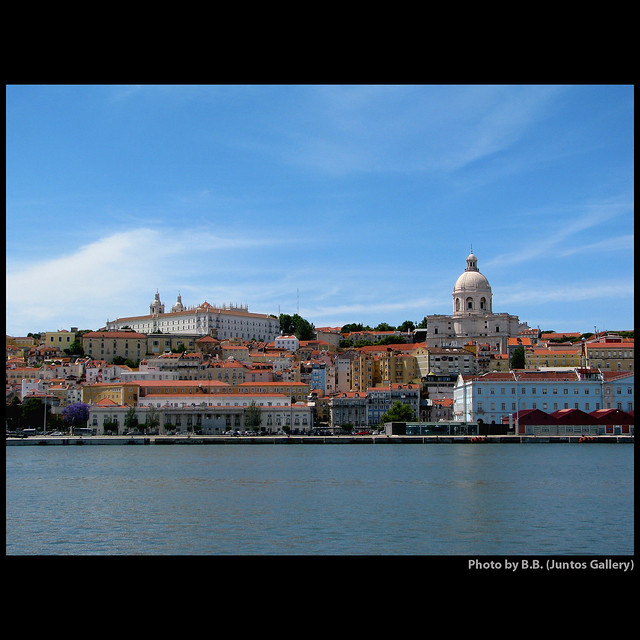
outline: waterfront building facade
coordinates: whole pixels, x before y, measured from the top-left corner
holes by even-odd
[[[343,391],[330,398],[329,403],[329,407],[330,423],[332,427],[339,427],[350,425],[356,430],[368,427],[369,423],[368,412],[368,397],[366,392],[354,391]]]
[[[229,393],[199,396],[196,403],[191,395],[167,395],[150,393],[143,398],[133,407],[138,426],[133,430],[142,430],[147,423],[153,432],[163,435],[174,433],[201,433],[205,435],[220,435],[229,431],[272,433],[305,433],[313,429],[313,410],[307,404],[292,403],[290,398],[283,394],[258,394],[254,395]],[[108,400],[91,405],[88,425],[98,436],[110,432],[118,434],[126,433],[126,417],[131,407]]]
[[[586,413],[606,408],[619,408],[625,411],[633,411],[634,401],[633,373],[608,376],[596,369],[569,368],[558,370],[536,371],[519,370],[502,373],[495,372],[472,376],[459,376],[453,392],[454,408],[454,419],[464,421],[478,421],[499,424],[520,410],[535,409],[548,413],[564,409],[578,409]]]
[[[368,413],[367,420],[369,426],[374,427],[380,425],[382,416],[398,401],[410,407],[413,413],[413,419],[418,419],[420,414],[420,388],[418,384],[390,384],[387,386],[372,387],[367,390],[368,404]]]

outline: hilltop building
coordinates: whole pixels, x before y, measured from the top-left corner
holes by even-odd
[[[180,294],[170,312],[165,313],[165,306],[160,299],[160,295],[157,291],[154,299],[150,306],[150,311],[148,315],[118,318],[112,321],[107,321],[106,327],[107,331],[118,331],[125,327],[144,334],[149,334],[159,332],[173,334],[192,334],[198,336],[208,335],[219,340],[238,338],[244,340],[254,340],[270,342],[280,335],[280,319],[272,315],[248,312],[248,305],[224,305],[217,307],[205,302],[195,307],[184,307]]]
[[[488,344],[491,349],[506,354],[508,347],[508,338],[517,337],[521,327],[517,316],[506,313],[493,313],[492,288],[487,279],[478,269],[476,256],[471,252],[466,259],[467,267],[457,280],[453,289],[453,315],[427,315],[426,347],[462,347],[471,342]]]

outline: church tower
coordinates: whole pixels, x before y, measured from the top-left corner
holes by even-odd
[[[155,295],[154,301],[150,304],[150,315],[155,316],[160,314],[164,314],[164,304],[160,302],[159,292],[157,291]]]
[[[174,312],[184,311],[184,307],[181,300],[181,296],[178,292],[177,300],[176,304],[172,307],[171,311]]]

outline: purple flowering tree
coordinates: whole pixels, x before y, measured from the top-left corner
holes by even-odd
[[[64,422],[70,426],[70,428],[84,426],[87,422],[89,418],[89,405],[81,402],[69,405],[63,409],[62,414]]]

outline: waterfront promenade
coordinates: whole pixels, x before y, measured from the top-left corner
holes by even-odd
[[[117,445],[176,445],[199,444],[222,445],[247,444],[263,445],[314,444],[441,444],[524,444],[573,443],[586,445],[591,444],[608,443],[634,444],[634,435],[602,435],[590,436],[587,440],[578,434],[561,436],[519,435],[491,435],[484,437],[473,436],[425,435],[410,436],[402,435],[332,435],[323,436],[301,435],[296,436],[278,435],[245,436],[203,435],[192,435],[175,436],[161,435],[113,436],[30,436],[25,438],[11,437],[6,439],[6,446]]]

